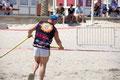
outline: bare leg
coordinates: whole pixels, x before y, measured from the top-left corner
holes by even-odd
[[[77,15],[76,18],[77,23],[79,23],[78,20],[79,15]]]
[[[63,25],[65,21],[65,16],[61,17],[63,18]]]
[[[69,13],[68,17],[69,23],[71,20],[71,15]]]
[[[84,20],[84,15],[81,15],[82,19],[83,23],[85,19]]]
[[[29,80],[34,80],[34,77],[35,73],[39,66],[40,61],[40,57],[35,57],[35,61],[33,67],[33,73],[30,73],[28,79]]]
[[[101,17],[102,17],[102,13],[101,15],[98,16]]]
[[[35,76],[35,73],[39,66],[40,61],[40,57],[35,57],[35,61],[33,65],[33,73]]]
[[[74,15],[72,13],[72,21],[71,19],[72,23],[74,19]]]
[[[106,13],[105,11],[104,17],[106,17]]]
[[[45,75],[46,66],[49,59],[49,57],[41,57],[40,60],[40,80],[43,80]]]
[[[10,12],[12,12],[13,8],[11,6],[10,8]]]
[[[80,15],[82,19],[82,22],[86,23],[85,19],[83,14]]]
[[[14,8],[10,7],[10,11],[14,10],[12,9]]]
[[[4,12],[5,16],[7,13],[7,8],[5,6],[5,12],[4,10],[5,14]]]

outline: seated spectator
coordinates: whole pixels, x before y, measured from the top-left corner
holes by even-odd
[[[84,16],[83,12],[80,6],[80,4],[78,4],[76,10],[75,9],[76,15],[76,20],[79,25],[79,23],[78,18],[81,17],[82,18],[82,22],[86,22]]]
[[[107,8],[106,4],[105,3],[104,6],[103,13],[105,16],[106,18]]]
[[[68,10],[68,17],[70,22],[72,23],[74,19],[74,15],[75,9],[71,7],[73,7],[72,3],[70,7]]]
[[[62,17],[63,21],[63,25],[65,21],[65,11],[64,13],[65,10],[62,3],[61,2],[58,8],[57,8],[55,13],[57,17]]]
[[[118,5],[117,1],[113,0],[112,1],[110,5],[108,15],[110,15],[112,11],[113,11],[117,12],[118,15],[117,15],[119,18],[119,12]]]
[[[2,1],[0,0],[0,9],[2,9]]]
[[[5,13],[3,14],[7,15],[7,10],[8,8],[11,12],[13,9],[13,8],[10,4],[9,0],[5,1],[6,0],[3,0],[2,4],[4,9],[5,9]],[[8,14],[9,14],[9,13],[8,12]]]
[[[105,4],[101,3],[99,4],[101,4],[99,12],[99,17],[103,17],[102,16],[104,13],[106,17],[107,9],[107,8]]]
[[[95,2],[94,12],[95,10],[95,16],[99,16],[99,14],[101,3],[99,0],[96,4]]]

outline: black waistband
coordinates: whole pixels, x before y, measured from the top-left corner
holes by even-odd
[[[33,44],[34,47],[42,48],[46,49],[50,49],[50,47],[48,46],[42,46],[37,44]]]

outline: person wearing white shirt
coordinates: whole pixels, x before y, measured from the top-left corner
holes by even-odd
[[[9,0],[5,1],[6,0],[3,0],[2,5],[3,5],[3,9],[4,9],[6,10],[4,11],[6,15],[7,9],[11,11],[13,10],[13,7],[10,6],[10,4]]]

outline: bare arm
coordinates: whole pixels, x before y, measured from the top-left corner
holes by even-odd
[[[55,14],[57,14],[57,11],[58,7],[55,11]]]
[[[79,15],[83,13],[83,11],[79,14],[77,11],[76,14]]]
[[[64,47],[63,47],[60,39],[58,33],[58,31],[56,30],[54,38],[59,47],[59,49],[64,49]]]
[[[57,11],[55,11],[55,14],[57,14]]]
[[[94,11],[95,10],[97,9],[97,3],[95,3]]]
[[[75,14],[78,14],[77,10],[75,10]]]
[[[118,4],[115,9],[115,11],[118,7]]]
[[[32,33],[35,29],[36,31],[36,28],[38,24],[37,22],[37,24],[28,30],[28,38],[32,37]]]

